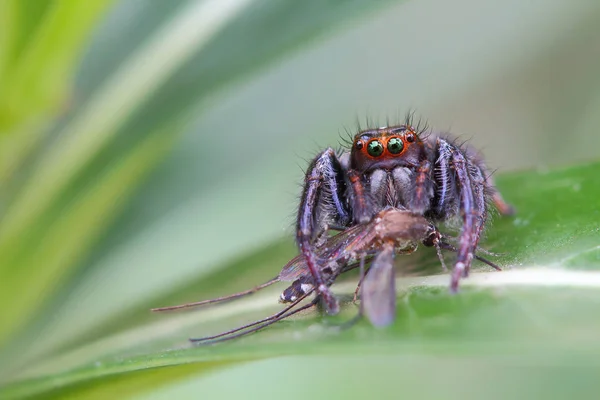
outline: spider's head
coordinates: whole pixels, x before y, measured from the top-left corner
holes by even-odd
[[[353,169],[364,172],[374,169],[392,169],[402,166],[417,166],[423,145],[415,129],[409,125],[408,124],[361,131],[355,136],[351,152],[351,165]]]

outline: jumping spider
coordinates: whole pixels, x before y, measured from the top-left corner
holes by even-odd
[[[297,217],[296,232],[297,244],[311,274],[317,296],[323,300],[325,309],[330,315],[339,312],[339,305],[332,293],[323,275],[315,249],[326,239],[328,230],[344,230],[355,225],[367,223],[379,212],[388,207],[404,210],[423,216],[434,225],[458,219],[461,223],[456,259],[451,277],[450,290],[456,293],[460,278],[468,276],[473,257],[490,211],[490,207],[495,206],[501,214],[510,214],[514,211],[503,199],[495,187],[482,159],[473,149],[442,136],[428,134],[413,125],[408,117],[404,124],[359,131],[353,138],[350,149],[337,152],[331,148],[326,149],[316,156],[310,164],[305,176],[303,191]]]
[[[500,196],[480,156],[471,148],[444,137],[425,133],[407,119],[405,124],[359,131],[352,139],[350,149],[337,152],[329,148],[320,153],[311,163],[306,173],[303,193],[298,212],[296,240],[301,253],[285,265],[278,276],[256,287],[231,295],[203,301],[154,309],[154,311],[166,311],[218,303],[246,296],[278,282],[293,282],[281,293],[280,300],[290,305],[271,316],[216,335],[190,340],[197,343],[215,343],[250,334],[317,304],[320,300],[329,314],[337,313],[339,305],[329,288],[340,274],[357,267],[361,267],[361,277],[355,295],[361,290],[361,311],[375,326],[385,326],[394,320],[396,295],[394,287],[393,259],[395,254],[415,252],[418,243],[435,247],[443,267],[442,248],[457,254],[449,289],[456,293],[460,278],[468,275],[474,257],[497,269],[495,264],[475,254],[489,213],[496,207],[501,214],[511,214],[514,210]],[[459,221],[461,226],[456,248],[437,228],[438,223]],[[312,293],[316,295],[310,303],[299,306]],[[329,230],[341,231],[330,237]],[[366,272],[365,267],[367,261],[372,261]]]

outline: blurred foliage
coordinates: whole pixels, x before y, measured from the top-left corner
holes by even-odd
[[[598,330],[590,316],[598,311],[597,289],[575,289],[577,280],[550,288],[470,288],[454,298],[438,287],[447,277],[401,279],[399,285],[422,284],[403,293],[397,322],[391,330],[378,332],[363,323],[348,332],[329,334],[326,321],[315,315],[284,323],[238,343],[208,348],[186,349],[185,337],[215,331],[276,309],[277,291],[267,291],[248,300],[200,312],[169,316],[149,315],[147,308],[244,289],[274,275],[296,250],[285,233],[294,211],[303,158],[336,141],[342,126],[353,131],[355,115],[384,120],[413,107],[435,126],[463,133],[484,150],[492,166],[508,169],[535,167],[536,171],[499,175],[500,186],[519,209],[518,217],[494,222],[485,247],[504,254],[498,260],[515,269],[547,265],[562,271],[590,270],[588,286],[592,287],[599,264],[598,163],[558,169],[547,166],[598,158],[600,87],[596,72],[600,67],[600,6],[590,3],[546,1],[523,2],[347,0],[180,0],[164,2],[143,0],[37,1],[0,0],[0,300],[5,306],[0,314],[0,385],[0,397],[103,398],[114,394],[181,398],[193,393],[249,394],[245,388],[268,385],[283,396],[293,370],[300,381],[356,396],[366,390],[332,372],[357,364],[348,374],[382,391],[399,390],[388,369],[407,377],[408,390],[426,389],[425,396],[445,395],[426,382],[434,370],[441,385],[463,380],[463,368],[477,383],[472,392],[489,394],[487,375],[504,366],[539,366],[543,372],[527,370],[513,392],[553,396],[563,392],[550,384],[538,393],[532,383],[558,375],[582,391],[589,390],[589,368],[598,352],[592,333]],[[404,270],[421,276],[437,272],[434,255],[424,252],[405,261]],[[544,272],[533,267],[533,286],[544,285]],[[349,307],[334,321],[349,317],[354,309]],[[312,356],[272,359],[298,353]],[[351,290],[351,283],[341,283],[340,291]],[[294,392],[305,396],[306,384]],[[465,396],[464,386],[452,393]],[[237,379],[240,385],[222,383]]]

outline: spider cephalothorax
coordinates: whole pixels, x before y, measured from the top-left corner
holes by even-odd
[[[472,260],[489,213],[489,198],[503,215],[512,211],[496,190],[481,158],[474,150],[444,137],[433,134],[424,134],[407,120],[405,124],[362,130],[355,135],[349,150],[338,151],[328,148],[315,157],[306,172],[304,188],[298,213],[296,238],[301,254],[305,259],[313,279],[317,294],[323,299],[326,310],[330,313],[337,313],[339,306],[323,277],[314,248],[323,238],[329,229],[343,230],[351,226],[368,222],[379,212],[388,207],[407,210],[425,217],[434,224],[458,218],[462,221],[456,258],[449,288],[456,292],[460,278],[468,275]]]

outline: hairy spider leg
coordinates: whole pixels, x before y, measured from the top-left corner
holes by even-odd
[[[156,312],[170,311],[175,310],[194,307],[202,306],[215,303],[222,302],[239,298],[247,296],[274,284],[280,281],[279,277],[277,276],[262,284],[248,290],[225,296],[201,301],[188,303],[172,306],[156,308],[151,309],[151,311]]]
[[[433,187],[433,183],[430,178],[431,164],[428,159],[423,159],[420,163],[415,175],[415,193],[411,200],[410,210],[422,214],[428,209],[431,198],[428,194]]]
[[[326,214],[325,218],[346,223],[349,219],[341,194],[345,188],[339,187],[338,182],[343,180],[336,179],[343,169],[332,148],[328,148],[313,160],[305,176],[305,187],[301,200],[297,223],[297,242],[301,253],[304,257],[315,284],[317,294],[321,296],[328,314],[336,314],[339,310],[339,304],[329,288],[326,284],[316,259],[315,249],[312,243],[313,238],[321,231],[326,230],[326,226],[316,226],[317,213]],[[317,199],[324,191],[328,191],[331,197],[333,205],[330,209],[317,210]]]
[[[486,188],[489,184],[486,180],[483,171],[483,167],[466,158],[466,163],[468,171],[468,174],[471,180],[471,185],[473,192],[473,196],[475,203],[475,215],[479,223],[475,238],[476,241],[472,244],[473,248],[471,252],[475,253],[479,241],[484,230],[486,221],[488,217],[488,208],[486,202]],[[470,265],[468,265],[463,274],[465,278],[468,274],[470,269]]]
[[[367,223],[372,219],[371,206],[368,202],[368,198],[366,194],[363,182],[360,175],[357,171],[350,169],[347,173],[352,189],[351,193],[352,193],[351,201],[354,221],[360,224]]]
[[[459,194],[463,224],[459,238],[459,245],[457,251],[457,257],[452,274],[450,288],[452,292],[457,292],[460,278],[468,275],[474,253],[479,241],[480,234],[486,217],[485,212],[485,195],[482,190],[478,190],[475,197],[473,193],[473,187],[469,174],[467,161],[463,155],[458,149],[442,139],[438,139],[439,141],[440,154],[450,158],[450,163],[454,168],[458,180]]]
[[[487,193],[495,207],[501,215],[507,216],[515,214],[515,208],[511,205],[506,202],[501,194],[497,188],[492,173],[488,173],[484,177]],[[481,171],[488,171],[488,169],[480,154],[472,154],[471,157],[477,167],[478,166]]]

